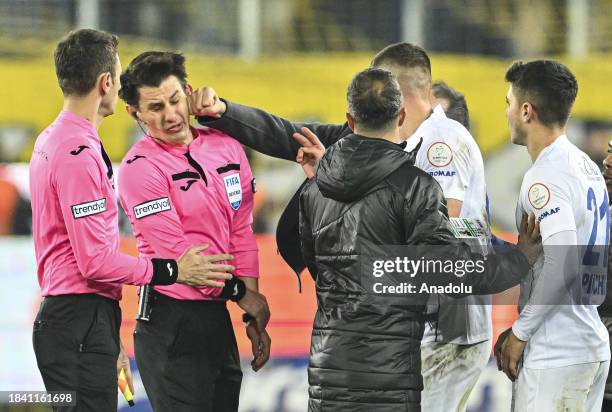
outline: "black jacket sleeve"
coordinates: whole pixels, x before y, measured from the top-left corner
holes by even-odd
[[[312,179],[306,183],[300,195],[299,231],[302,255],[312,277],[316,283],[317,273],[314,246],[314,239],[308,215],[308,203],[306,197],[308,196],[307,189],[309,185],[314,184],[314,179]]]
[[[347,134],[351,132],[347,124],[343,125],[330,125],[315,123],[295,123],[285,119],[268,113],[259,109],[242,105],[224,100],[227,106],[226,112],[221,118],[201,117],[196,118],[201,125],[219,130],[233,137],[245,145],[257,151],[273,157],[294,161],[300,146],[291,135],[296,132],[305,125],[314,132],[325,147],[329,147]]]
[[[521,279],[529,273],[531,267],[524,255],[514,244],[493,250],[485,257],[477,253],[472,252],[468,244],[455,237],[451,229],[443,193],[439,185],[432,179],[423,178],[416,187],[418,196],[413,196],[404,200],[404,216],[406,239],[407,244],[418,245],[419,255],[426,259],[460,261],[469,261],[484,260],[484,271],[459,277],[452,273],[429,273],[424,275],[423,280],[430,285],[459,285],[463,284],[472,286],[472,294],[477,295],[499,293],[520,283]],[[467,294],[448,294],[454,297],[461,297]]]

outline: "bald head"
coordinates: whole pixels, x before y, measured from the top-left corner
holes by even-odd
[[[390,72],[375,68],[368,68],[355,76],[348,88],[347,93],[348,112],[359,129],[371,132],[383,131],[397,127],[399,117],[403,107],[403,98],[397,81]]]

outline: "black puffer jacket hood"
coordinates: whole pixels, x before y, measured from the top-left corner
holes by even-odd
[[[315,177],[318,186],[323,196],[339,201],[348,202],[359,199],[392,173],[404,164],[414,164],[414,152],[407,152],[399,145],[382,139],[366,137],[354,134],[350,134],[328,149],[328,151],[318,164]]]

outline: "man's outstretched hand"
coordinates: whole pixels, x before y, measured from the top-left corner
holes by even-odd
[[[311,130],[306,127],[302,127],[301,130],[302,134],[297,132],[293,134],[294,139],[302,146],[298,151],[296,160],[302,167],[306,175],[309,179],[313,177],[316,165],[325,152],[325,148],[316,135]]]

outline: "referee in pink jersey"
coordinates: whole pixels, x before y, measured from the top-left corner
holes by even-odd
[[[64,97],[63,109],[53,123],[37,137],[30,164],[30,186],[33,216],[33,231],[39,283],[44,297],[34,323],[33,343],[38,365],[47,391],[76,392],[76,405],[54,410],[99,411],[115,411],[117,407],[117,372],[125,368],[131,386],[129,363],[118,338],[121,316],[118,301],[121,297],[122,284],[147,285],[170,285],[176,283],[188,285],[204,285],[222,290],[223,280],[232,278],[233,265],[213,263],[230,260],[233,256],[226,254],[198,255],[207,246],[198,246],[187,249],[179,256],[158,255],[138,258],[119,253],[119,235],[112,165],[104,149],[97,130],[104,117],[112,114],[118,98],[121,67],[117,52],[118,40],[114,35],[94,30],[85,29],[71,32],[58,45],[55,52],[55,69]]]
[[[255,186],[251,170],[242,146],[230,136],[212,129],[190,127],[189,101],[193,97],[186,79],[185,60],[180,53],[151,51],[143,53],[134,59],[122,75],[120,96],[126,102],[128,112],[148,129],[126,155],[119,169],[119,190],[121,203],[131,221],[141,256],[177,256],[192,245],[208,243],[212,253],[225,252],[232,253],[235,277],[227,281],[223,289],[182,285],[155,286],[150,299],[152,303],[151,315],[138,321],[134,336],[136,360],[148,396],[155,411],[237,411],[242,377],[235,335],[226,305],[228,299],[233,301],[254,318],[246,324],[246,333],[252,344],[253,354],[252,368],[257,371],[268,361],[270,349],[270,338],[265,329],[270,314],[265,297],[258,293],[258,250],[252,227],[252,214]]]

